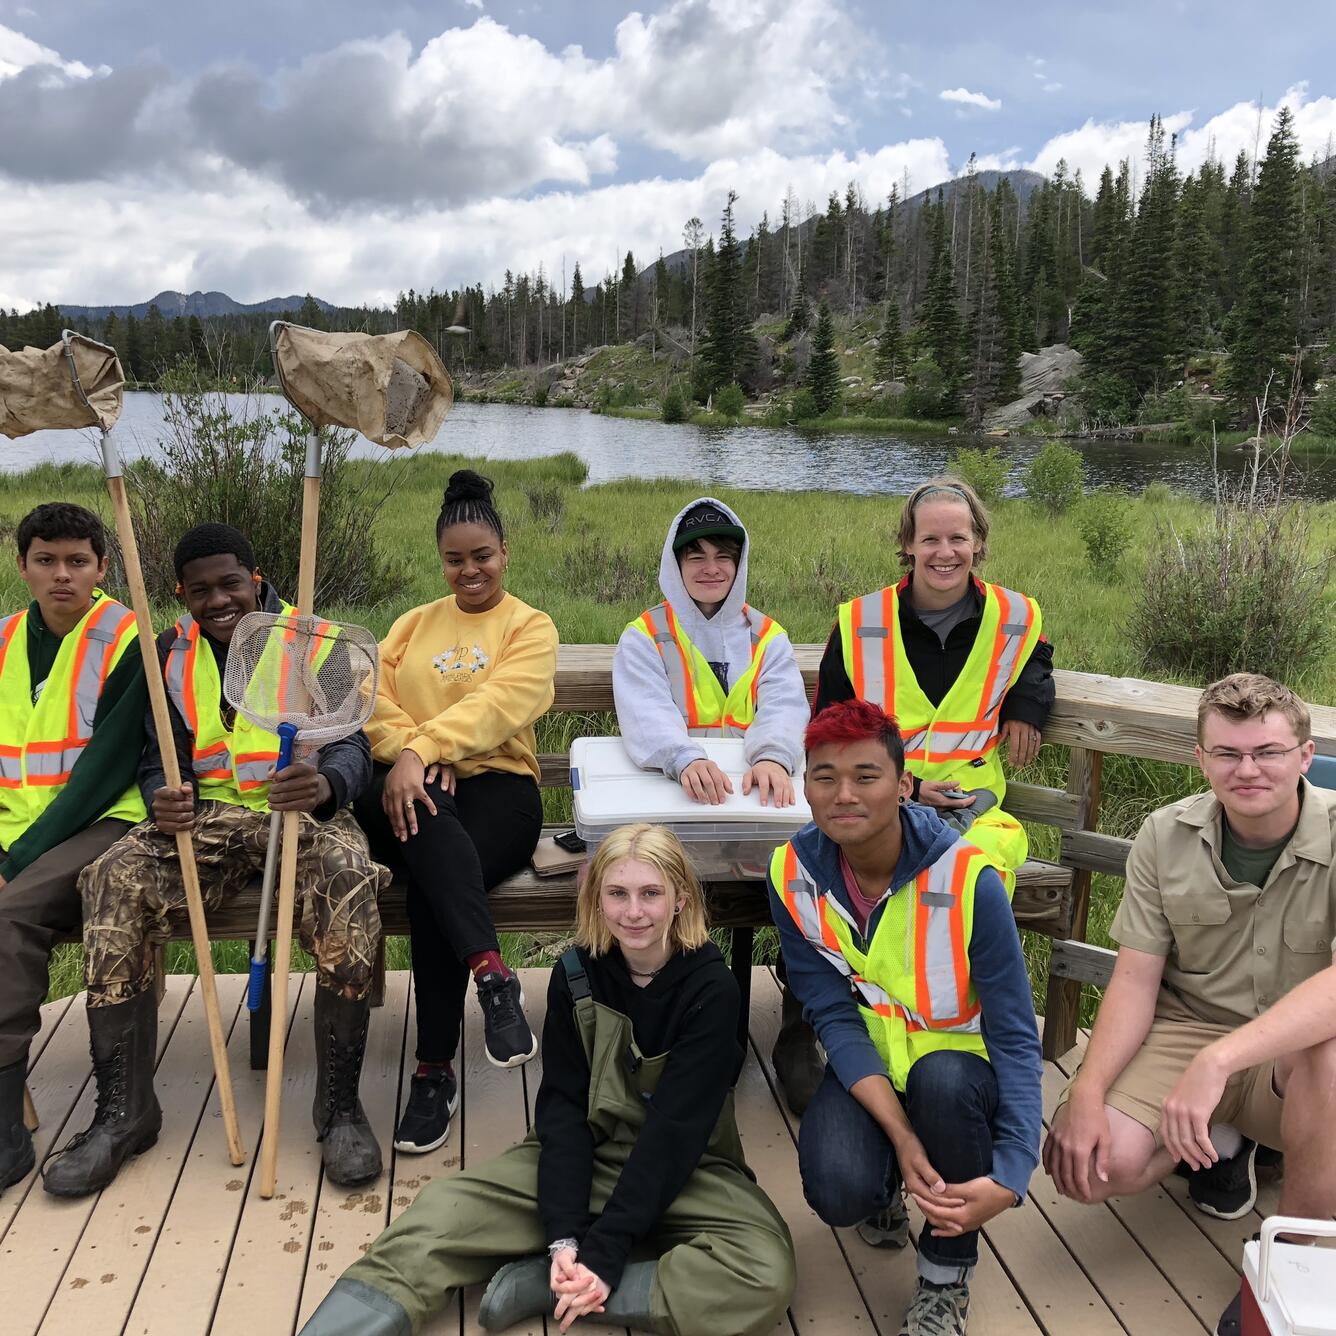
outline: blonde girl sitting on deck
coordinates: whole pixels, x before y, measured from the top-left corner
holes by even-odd
[[[446,1304],[457,1287],[490,1281],[479,1308],[479,1323],[493,1331],[545,1314],[565,1333],[577,1317],[597,1314],[614,1325],[675,1336],[767,1332],[782,1318],[794,1286],[795,1262],[787,1226],[746,1167],[734,1118],[732,1088],[744,1056],[736,1036],[740,997],[733,977],[708,935],[702,891],[678,838],[662,828],[638,823],[617,829],[598,847],[578,897],[575,942],[551,972],[534,1127],[523,1141],[489,1163],[434,1182],[340,1279],[302,1332],[308,1336],[409,1336]]]

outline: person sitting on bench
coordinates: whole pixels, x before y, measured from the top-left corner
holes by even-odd
[[[34,1148],[23,1118],[23,1094],[29,1047],[41,1024],[40,1006],[49,988],[49,958],[57,941],[80,928],[79,872],[144,817],[145,809],[135,782],[147,696],[133,613],[97,588],[108,568],[106,537],[99,517],[79,505],[51,501],[24,515],[16,531],[19,573],[33,597],[27,609],[0,619],[0,1190],[22,1179],[34,1166]]]
[[[170,937],[169,917],[184,910],[185,894],[175,834],[191,831],[205,906],[214,909],[248,885],[264,866],[272,810],[301,813],[297,865],[301,944],[315,957],[316,1090],[312,1108],[326,1175],[337,1184],[361,1184],[381,1174],[381,1152],[357,1097],[381,927],[376,897],[390,874],[371,860],[364,835],[346,805],[370,780],[370,748],[362,732],[324,746],[313,761],[297,761],[274,775],[280,740],[238,716],[221,694],[228,649],[237,625],[246,613],[292,611],[260,575],[249,540],[228,525],[205,524],[186,532],[175,549],[174,564],[186,613],[156,642],[172,710],[173,737],[160,739],[149,714],[138,783],[153,816],[130,831],[81,873],[88,1020],[98,1096],[94,1122],[46,1162],[43,1186],[57,1196],[82,1196],[111,1183],[125,1161],[156,1142],[163,1116],[153,1090],[158,1004],[153,985],[153,948]],[[166,788],[160,747],[174,745],[185,781],[179,790]]]
[[[618,726],[629,757],[642,768],[662,771],[698,803],[719,804],[732,789],[731,781],[706,754],[703,738],[741,736],[744,740],[743,794],[756,790],[760,801],[786,807],[794,801],[793,777],[801,764],[801,735],[809,714],[806,691],[788,635],[776,621],[746,603],[750,538],[735,512],[712,497],[704,497],[687,504],[670,523],[661,556],[658,579],[664,599],[625,627],[614,653],[612,675]],[[785,984],[773,1063],[791,1109],[801,1116],[822,1076],[813,1034]]]
[[[1041,1054],[1027,969],[1002,879],[990,858],[928,806],[904,803],[912,786],[896,722],[870,701],[850,700],[826,708],[807,726],[805,791],[814,819],[771,859],[769,898],[792,988],[814,1023],[829,1063],[800,1127],[799,1166],[806,1200],[823,1221],[836,1227],[857,1225],[866,1243],[902,1248],[909,1239],[902,1190],[910,1191],[928,1221],[917,1243],[918,1287],[901,1326],[902,1336],[960,1336],[965,1332],[980,1226],[1022,1200],[1039,1157]]]
[[[394,1138],[396,1150],[425,1153],[445,1143],[459,1095],[455,1066],[468,986],[473,981],[483,1013],[485,1055],[495,1067],[516,1068],[537,1054],[537,1042],[526,1020],[519,980],[503,961],[487,894],[527,864],[541,835],[543,813],[534,725],[553,702],[558,638],[552,619],[503,587],[510,554],[490,481],[467,468],[451,474],[435,526],[435,542],[449,595],[403,613],[381,645],[381,672],[374,713],[367,726],[375,762],[373,783],[355,807],[376,856],[406,873],[418,1062]]]
[[[1044,1149],[1044,1162],[1060,1193],[1088,1203],[1140,1192],[1184,1166],[1196,1205],[1224,1219],[1240,1218],[1256,1203],[1256,1143],[1283,1150],[1286,1164],[1279,1211],[1284,1215],[1327,1218],[1336,1213],[1336,1157],[1331,1146],[1336,1110],[1336,793],[1311,786],[1304,777],[1314,753],[1309,710],[1291,690],[1261,675],[1240,672],[1207,686],[1198,705],[1197,758],[1211,790],[1165,806],[1147,817],[1131,846],[1122,901],[1110,931],[1120,950],[1084,1059],[1063,1095]],[[1219,1321],[1220,1336],[1238,1336],[1241,1299],[1236,1297]]]
[[[788,1227],[746,1167],[734,1118],[731,1089],[745,1056],[737,1040],[739,988],[708,936],[702,891],[680,841],[664,828],[639,823],[615,830],[599,846],[578,895],[574,946],[551,971],[534,1127],[522,1142],[488,1163],[434,1181],[339,1280],[303,1329],[302,1336],[407,1336],[446,1304],[457,1287],[489,1281],[477,1317],[484,1330],[499,1330],[546,1314],[550,1331],[567,1332],[577,1317],[599,1315],[606,1324],[675,1336],[744,1336],[771,1331],[784,1317],[796,1274]]]

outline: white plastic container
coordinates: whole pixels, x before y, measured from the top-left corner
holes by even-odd
[[[1249,1241],[1244,1249],[1242,1324],[1242,1336],[1336,1336],[1336,1250],[1275,1241],[1276,1232],[1336,1238],[1336,1222],[1276,1216],[1264,1220],[1260,1241]]]
[[[734,791],[721,805],[700,804],[687,797],[680,784],[658,772],[642,770],[633,763],[618,737],[583,737],[571,743],[570,764],[576,830],[592,853],[606,836],[621,825],[641,821],[665,825],[684,842],[700,875],[762,876],[772,852],[812,818],[802,793],[801,776],[795,778],[796,803],[788,807],[762,806],[755,790],[743,796],[740,783],[745,769],[743,738],[701,740],[706,753],[731,779]]]

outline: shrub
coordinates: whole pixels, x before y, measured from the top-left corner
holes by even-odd
[[[638,386],[632,382],[624,382],[612,393],[611,405],[618,408],[634,407],[639,405],[641,398]]]
[[[1029,498],[1053,514],[1063,513],[1073,505],[1081,495],[1084,482],[1084,466],[1080,455],[1077,451],[1057,440],[1050,440],[1044,445],[1027,466],[1023,478],[1025,490]]]
[[[969,484],[986,505],[994,503],[1002,498],[1010,466],[997,446],[983,449],[973,447],[959,448],[948,460],[948,471]]]
[[[266,411],[274,400],[258,395],[236,406],[235,397],[204,390],[195,368],[176,367],[161,378],[165,432],[159,442],[159,457],[128,462],[126,477],[149,595],[172,606],[176,580],[171,555],[184,532],[203,522],[226,522],[248,535],[265,574],[284,597],[296,598],[300,549],[300,526],[307,430],[305,420],[292,411]],[[373,470],[347,466],[355,432],[324,429],[315,602],[379,604],[394,588],[394,564],[373,538],[374,520],[402,477],[403,465],[396,462]]]
[[[714,410],[724,416],[736,419],[742,415],[745,405],[745,399],[741,387],[736,383],[731,383],[721,388],[714,397]]]
[[[1119,493],[1101,490],[1087,497],[1077,511],[1076,524],[1084,544],[1090,569],[1100,579],[1111,583],[1117,578],[1124,555],[1131,539],[1131,528],[1126,499]]]
[[[925,356],[917,359],[910,366],[906,374],[906,388],[900,400],[908,416],[919,418],[929,418],[940,417],[944,410],[944,395],[945,383],[941,370],[932,358]]]
[[[1212,432],[1228,429],[1232,425],[1235,415],[1229,404],[1222,401],[1218,402],[1210,398],[1199,398],[1192,401],[1189,420],[1194,431],[1209,439]]]
[[[1328,380],[1316,396],[1311,407],[1310,427],[1313,432],[1324,437],[1336,437],[1336,377]]]
[[[611,385],[606,382],[601,382],[597,389],[592,407],[595,412],[605,412],[613,406],[613,391]]]
[[[662,420],[666,423],[680,423],[686,420],[687,416],[686,406],[683,394],[679,386],[675,385],[666,392],[662,405]]]
[[[1174,498],[1174,491],[1168,484],[1161,481],[1153,481],[1143,487],[1140,496],[1141,501],[1148,506],[1161,506],[1169,503]]]
[[[549,388],[547,384],[541,382],[536,384],[532,392],[531,401],[533,406],[539,407],[543,407],[547,405],[549,392]]]
[[[810,390],[805,387],[795,392],[791,401],[790,415],[793,420],[800,422],[814,419],[819,416],[819,409],[815,399]]]
[[[1078,379],[1074,388],[1089,419],[1096,424],[1112,425],[1126,423],[1131,419],[1135,403],[1135,391],[1129,383],[1118,377],[1110,374],[1093,374]]]
[[[555,532],[559,529],[565,506],[565,497],[562,488],[556,483],[525,483],[524,490],[533,517],[551,532]]]
[[[1185,532],[1163,524],[1150,551],[1145,577],[1138,587],[1127,633],[1148,667],[1187,675],[1203,683],[1236,671],[1256,671],[1284,681],[1306,662],[1324,655],[1331,641],[1331,611],[1324,591],[1335,555],[1326,537],[1314,526],[1314,508],[1301,503],[1252,501],[1225,495],[1206,519]]]
[[[1146,425],[1185,422],[1189,420],[1191,407],[1186,389],[1180,387],[1155,394],[1148,394],[1141,402],[1136,417],[1138,423]]]

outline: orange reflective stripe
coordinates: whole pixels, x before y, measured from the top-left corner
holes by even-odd
[[[963,850],[957,854],[952,872],[951,893],[956,901],[950,911],[950,933],[957,997],[957,1020],[965,1018],[968,1012],[969,968],[964,939],[964,918],[963,903],[966,878],[969,870],[970,855]]]
[[[926,869],[915,879],[911,913],[914,917],[914,965],[917,999],[923,1016],[930,1022],[934,1019],[930,989],[927,976],[927,940],[930,912],[921,903],[921,893],[929,887],[930,869]]]
[[[664,608],[668,629],[681,661],[683,676],[686,686],[686,701],[687,711],[686,720],[688,728],[700,727],[696,698],[695,682],[688,656],[683,643],[681,631],[670,603],[664,603]]]
[[[881,621],[887,632],[881,640],[881,650],[883,661],[884,700],[882,704],[885,712],[894,717],[895,709],[896,676],[895,643],[899,634],[898,621],[898,595],[894,586],[888,586],[881,591],[882,603]]]
[[[78,695],[76,687],[80,680],[85,658],[88,652],[90,640],[86,633],[100,622],[106,605],[105,599],[93,612],[85,626],[85,633],[79,637],[71,670],[67,730],[67,737],[72,738],[77,737],[79,730]],[[41,744],[33,744],[31,749],[37,749]]]
[[[186,712],[186,722],[193,738],[198,736],[198,725],[194,683],[195,664],[200,632],[198,623],[193,621],[186,636],[189,642],[184,654],[182,677],[182,694]]]
[[[863,624],[863,599],[854,599],[851,605],[850,612],[851,638],[853,642],[849,648],[853,672],[852,687],[856,698],[865,700],[865,678],[862,654],[859,646],[858,633]]]
[[[987,713],[987,706],[992,697],[995,685],[1003,660],[1004,651],[1008,638],[1004,631],[1005,618],[1001,615],[1002,611],[999,607],[998,622],[990,658],[988,670],[975,714],[975,720],[982,723]],[[989,594],[986,598],[991,597],[995,606],[999,601],[996,595]]]

